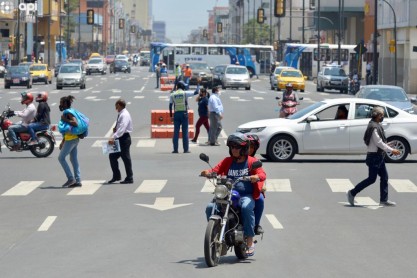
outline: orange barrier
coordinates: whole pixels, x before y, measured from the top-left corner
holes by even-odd
[[[173,138],[174,126],[169,114],[169,110],[151,110],[151,138]],[[194,110],[188,110],[189,121],[189,138],[194,137]],[[182,138],[182,133],[180,129],[180,138]]]
[[[174,84],[175,80],[175,76],[164,76],[160,77],[160,82],[161,86],[163,84],[167,85],[168,84]]]
[[[174,89],[174,85],[172,84],[161,84],[160,87],[161,91],[172,91]]]

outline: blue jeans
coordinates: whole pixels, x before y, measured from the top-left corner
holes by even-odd
[[[380,154],[368,153],[366,159],[366,164],[368,167],[368,177],[355,186],[355,188],[351,190],[351,195],[355,196],[364,189],[375,182],[378,175],[380,176],[380,202],[384,202],[388,200],[388,174],[385,163],[384,155]]]
[[[17,138],[16,133],[27,132],[28,130],[28,128],[27,127],[20,124],[12,124],[8,129],[8,134],[9,138],[13,141],[14,145],[17,145],[18,143],[18,142]]]
[[[255,214],[255,226],[259,225],[260,223],[261,218],[263,213],[264,207],[264,198],[263,194],[260,194],[260,198],[256,200],[255,201],[254,216]]]
[[[243,196],[240,200],[241,215],[242,217],[241,221],[243,225],[244,235],[248,237],[254,237],[255,235],[254,229],[255,225],[255,216],[254,212],[255,202],[252,196]],[[207,220],[210,218],[214,204],[215,203],[209,203],[206,208],[206,214]]]
[[[58,159],[61,165],[65,172],[66,176],[68,180],[74,180],[74,177],[75,174],[75,178],[76,182],[81,182],[80,171],[77,154],[77,148],[79,141],[79,139],[75,139],[73,140],[65,141],[62,148],[60,153]],[[70,168],[66,160],[66,156],[70,155],[70,160],[74,171],[74,175],[72,173]]]
[[[39,122],[29,123],[27,130],[28,128],[28,132],[31,136],[31,139],[36,142],[37,138],[35,134],[36,131],[45,130],[49,128],[49,126],[50,125]]]
[[[174,112],[174,128],[173,143],[173,147],[175,152],[178,152],[178,143],[179,137],[180,127],[182,127],[182,134],[183,148],[184,152],[188,152],[189,148],[188,127],[188,113],[189,112],[185,111]]]

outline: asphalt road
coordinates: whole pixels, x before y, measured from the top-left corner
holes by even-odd
[[[168,93],[155,90],[155,76],[144,67],[135,67],[131,74],[88,75],[87,90],[72,89],[56,90],[54,85],[35,84],[30,92],[49,91],[52,121],[57,122],[60,114],[58,107],[60,97],[71,94],[76,97],[73,106],[88,115],[91,121],[89,136],[79,143],[79,158],[82,174],[83,188],[65,189],[60,186],[67,180],[57,160],[59,152],[57,147],[50,157],[42,159],[33,157],[29,152],[14,153],[3,148],[0,157],[0,277],[219,277],[223,276],[292,277],[417,277],[417,268],[415,230],[417,226],[416,179],[414,174],[417,156],[412,154],[403,164],[389,164],[390,186],[390,198],[399,204],[393,208],[378,207],[379,187],[377,183],[361,193],[358,207],[347,206],[345,190],[368,175],[363,156],[298,156],[290,163],[273,163],[264,161],[268,187],[262,224],[266,232],[262,240],[258,238],[255,257],[239,262],[231,251],[217,268],[207,268],[204,261],[203,241],[206,224],[204,210],[212,195],[206,192],[205,181],[197,175],[208,166],[197,158],[201,152],[208,153],[212,166],[229,153],[224,140],[242,123],[257,119],[277,117],[276,92],[270,90],[267,76],[253,80],[252,90],[223,90],[221,96],[225,109],[224,130],[218,147],[210,147],[200,144],[207,140],[206,130],[202,129],[198,144],[191,145],[191,154],[180,153],[171,155],[172,143],[170,139],[150,139],[151,109],[168,109]],[[135,184],[104,184],[111,176],[108,157],[102,154],[101,141],[106,140],[117,116],[113,103],[120,97],[125,99],[134,122],[131,150]],[[15,111],[21,108],[19,93],[27,89],[14,87],[6,91],[0,83],[0,107],[9,103]],[[316,93],[314,84],[309,83],[301,106],[306,106],[320,99],[344,97],[337,92]],[[189,107],[197,112],[197,104],[191,98]]]

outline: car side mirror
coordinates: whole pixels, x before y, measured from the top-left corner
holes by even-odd
[[[318,119],[316,115],[311,115],[308,117],[307,118],[306,120],[308,124],[309,123],[314,121],[318,121]]]

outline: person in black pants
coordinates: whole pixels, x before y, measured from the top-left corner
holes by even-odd
[[[354,207],[354,199],[357,194],[367,187],[375,182],[378,175],[380,176],[380,206],[396,206],[395,202],[388,200],[388,174],[385,163],[385,152],[390,152],[394,155],[400,155],[401,153],[398,149],[393,149],[387,141],[384,130],[380,123],[384,120],[384,109],[381,107],[374,107],[372,111],[371,120],[369,123],[364,135],[364,141],[367,146],[366,164],[368,167],[368,177],[355,186],[356,187],[347,192],[347,198],[350,205]]]
[[[121,180],[121,173],[119,169],[118,160],[121,157],[125,166],[126,174],[126,178],[119,183],[124,184],[130,184],[134,182],[133,179],[132,163],[131,160],[130,151],[131,139],[130,134],[133,130],[132,120],[130,114],[125,107],[126,107],[126,102],[122,99],[118,99],[115,105],[118,115],[116,125],[113,129],[113,137],[107,142],[112,145],[115,143],[115,139],[119,141],[121,151],[119,152],[109,154],[109,158],[111,167],[113,174],[112,178],[107,182],[110,184]]]

